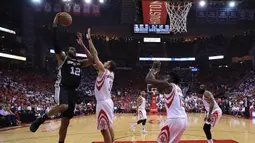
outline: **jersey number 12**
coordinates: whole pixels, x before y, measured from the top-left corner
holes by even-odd
[[[75,69],[75,67],[71,67],[71,72],[69,72],[73,75],[80,76],[80,72],[81,72],[80,68],[76,67]]]

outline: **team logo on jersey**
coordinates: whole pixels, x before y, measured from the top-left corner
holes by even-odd
[[[174,93],[175,95],[174,89],[173,89],[169,97],[164,96],[165,100],[165,102],[168,108],[172,105],[174,98]]]
[[[169,143],[170,139],[170,130],[168,126],[164,126],[161,130],[160,134],[158,138],[158,143]]]
[[[110,126],[109,120],[107,115],[104,110],[102,110],[99,112],[98,119],[98,125],[97,126],[99,127],[97,127],[99,130],[108,129]]]
[[[106,76],[106,74],[104,74],[101,80],[97,80],[96,83],[96,87],[98,91],[101,89],[104,83]]]

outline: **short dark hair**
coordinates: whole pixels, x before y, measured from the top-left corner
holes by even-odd
[[[180,82],[180,77],[175,73],[169,73],[169,77],[170,75],[169,80],[169,81],[173,83],[178,85]]]
[[[113,72],[116,68],[116,63],[115,62],[111,60],[110,62],[110,66],[109,71]]]

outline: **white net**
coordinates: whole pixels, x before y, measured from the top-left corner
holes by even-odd
[[[169,16],[170,22],[170,31],[176,34],[177,33],[183,33],[187,32],[187,16],[191,7],[192,7],[192,2],[181,3],[173,2],[166,2],[166,8]]]

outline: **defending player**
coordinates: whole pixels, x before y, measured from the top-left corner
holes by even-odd
[[[30,129],[31,132],[36,132],[40,125],[43,124],[47,117],[56,115],[60,113],[62,114],[61,124],[59,132],[59,143],[64,143],[66,137],[67,129],[68,128],[70,119],[74,116],[74,111],[76,98],[77,96],[76,89],[79,86],[81,78],[81,68],[84,67],[91,65],[93,58],[88,50],[84,45],[83,43],[81,34],[77,34],[77,42],[80,46],[84,48],[89,60],[78,60],[76,57],[76,52],[75,48],[71,47],[70,46],[66,55],[61,49],[58,44],[57,33],[58,18],[58,14],[57,14],[54,20],[53,25],[53,42],[58,63],[58,71],[59,69],[57,80],[55,84],[55,100],[57,104],[57,105],[50,110],[47,114],[45,114],[37,119],[31,124]]]
[[[208,142],[209,143],[213,143],[213,141],[211,133],[211,127],[215,127],[215,126],[218,122],[220,119],[222,115],[222,111],[216,102],[211,92],[205,89],[205,85],[200,85],[200,87],[198,93],[199,96],[202,97],[203,102],[207,113],[206,114],[205,121],[205,125],[204,123],[203,129],[206,135]]]
[[[114,141],[114,134],[112,126],[113,122],[114,114],[114,106],[113,102],[111,98],[111,90],[113,85],[114,77],[114,71],[116,67],[116,63],[113,61],[108,61],[103,64],[102,63],[99,59],[98,56],[97,51],[91,39],[90,33],[90,29],[88,29],[87,40],[88,38],[91,53],[94,59],[94,66],[97,70],[98,76],[96,80],[95,87],[95,96],[97,101],[96,110],[97,129],[101,131],[102,134],[104,139],[104,143],[113,143]]]
[[[158,143],[178,143],[187,126],[187,116],[184,108],[183,105],[182,97],[183,97],[182,91],[178,85],[180,80],[178,76],[179,75],[177,75],[173,73],[170,74],[168,79],[162,80],[157,79],[156,80],[155,75],[159,73],[160,69],[161,63],[157,61],[155,61],[152,67],[146,77],[146,81],[148,84],[152,84],[154,87],[158,88],[159,92],[164,95],[165,101],[165,106],[167,114],[167,119],[164,124],[163,128],[162,128],[157,140]]]
[[[145,130],[145,125],[147,120],[146,109],[146,102],[145,98],[144,98],[146,94],[145,91],[142,91],[139,97],[138,96],[137,104],[137,108],[138,120],[136,124],[135,122],[135,124],[131,126],[132,132],[136,132],[135,131],[136,126],[140,124],[141,122],[142,124],[142,133],[146,134],[144,133],[148,132]]]

